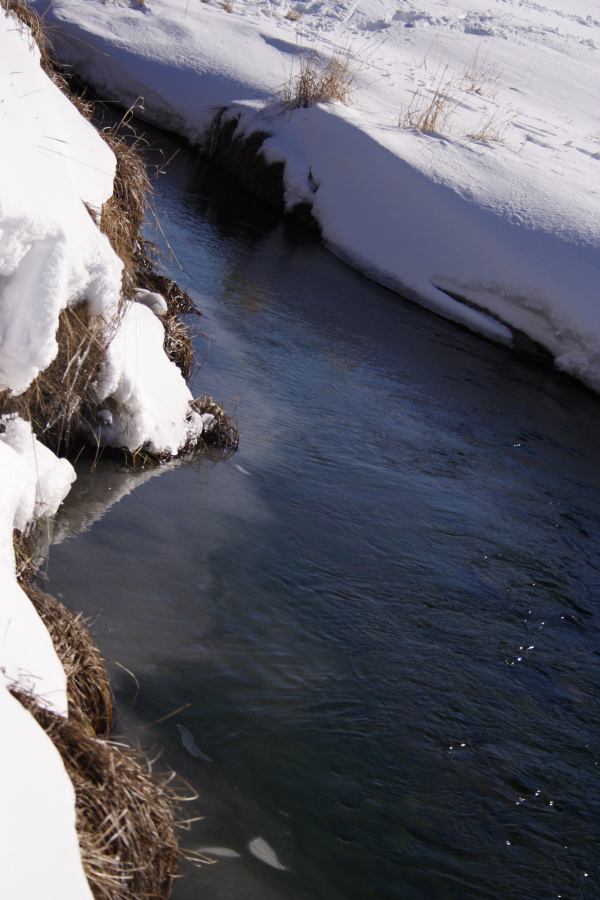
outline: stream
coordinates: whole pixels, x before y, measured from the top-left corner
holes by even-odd
[[[240,451],[225,460],[206,456],[151,472],[128,473],[103,460],[91,474],[82,464],[77,484],[59,515],[45,573],[47,589],[93,620],[93,632],[108,662],[115,690],[118,732],[176,770],[199,794],[183,814],[203,817],[182,834],[182,844],[209,857],[200,867],[185,863],[174,900],[463,900],[467,898],[591,898],[600,896],[600,633],[596,605],[600,596],[600,400],[578,384],[459,329],[361,277],[309,238],[276,221],[172,138],[150,130],[149,162],[160,166],[155,144],[179,151],[157,183],[155,198],[166,268],[195,298],[204,315],[193,320],[201,365],[193,379],[194,394],[210,393],[238,416]]]

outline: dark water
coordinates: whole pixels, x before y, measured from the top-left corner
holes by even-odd
[[[600,664],[599,597],[600,401],[564,377],[537,369],[379,289],[317,247],[260,218],[211,175],[197,172],[184,149],[157,185],[156,205],[163,228],[203,311],[197,345],[204,360],[193,387],[235,405],[243,439],[237,456],[225,462],[203,459],[135,480],[138,488],[100,515],[133,481],[107,465],[81,481],[59,524],[64,539],[87,523],[87,531],[52,548],[48,568],[49,586],[71,606],[96,617],[95,633],[107,657],[135,672],[140,687],[113,662],[121,732],[162,754],[201,794],[188,812],[205,816],[183,840],[188,847],[227,847],[241,855],[187,871],[175,892],[177,900],[336,900],[460,898],[591,898],[600,896]],[[250,854],[247,844],[258,835],[268,842],[287,871],[274,869]],[[190,706],[160,724],[149,724],[185,704]]]

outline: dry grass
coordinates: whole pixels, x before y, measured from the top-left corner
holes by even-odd
[[[109,338],[103,323],[90,317],[85,305],[61,311],[56,338],[59,351],[52,363],[38,375],[27,390],[22,394],[13,397],[7,390],[0,395],[0,414],[16,413],[31,423],[34,432],[39,440],[56,452],[66,450],[79,430],[80,422],[87,404],[96,403],[96,379],[105,354]]]
[[[25,585],[24,589],[50,634],[56,652],[64,668],[67,679],[68,709],[70,719],[78,723],[92,735],[108,735],[112,725],[112,694],[104,661],[82,616],[74,614],[55,598],[30,585]]]
[[[146,240],[139,240],[135,260],[136,274],[138,285],[148,290],[160,293],[165,298],[169,313],[202,315],[201,311],[197,308],[189,294],[174,281],[166,276],[157,273],[159,262],[154,244]]]
[[[136,752],[122,745],[92,737],[80,724],[41,708],[31,696],[13,691],[18,700],[28,709],[56,746],[75,789],[76,801],[76,824],[84,870],[96,900],[161,900],[170,896],[180,857],[175,831],[174,794],[169,785],[172,777],[157,778]]]
[[[299,21],[302,17],[302,13],[298,11],[293,9],[289,9],[285,14],[284,18],[289,21],[295,22]]]
[[[485,94],[492,95],[500,77],[500,71],[495,63],[491,61],[487,55],[481,54],[479,48],[476,51],[472,61],[465,71],[462,77],[460,86],[465,90],[481,95]]]
[[[234,11],[234,6],[233,2],[230,1],[232,0],[225,0],[222,4],[222,9],[228,13],[233,13]]]
[[[504,141],[506,130],[510,123],[510,119],[503,119],[497,111],[493,111],[483,117],[473,132],[469,133],[467,137],[477,142],[486,143],[494,142],[501,143]]]
[[[292,71],[288,80],[281,90],[281,99],[290,108],[306,108],[318,103],[337,101],[347,103],[350,98],[354,75],[350,51],[336,51],[329,59],[323,60],[313,48],[312,50],[300,58],[299,69],[296,73]]]
[[[45,531],[47,527],[47,519],[36,519],[28,525],[25,531],[13,530],[13,546],[15,558],[16,575],[17,579],[22,586],[30,583],[37,571],[47,546]]]
[[[184,378],[188,379],[192,374],[195,363],[195,353],[191,331],[187,324],[182,321],[178,314],[167,313],[161,320],[165,329],[164,350],[170,360],[178,366]]]
[[[195,354],[192,328],[182,320],[181,316],[187,314],[202,315],[187,292],[179,287],[175,281],[157,273],[158,262],[154,246],[149,241],[140,241],[134,259],[136,280],[139,286],[162,295],[167,303],[167,313],[161,320],[165,329],[164,349],[168,356],[180,369],[185,379],[189,378],[192,373],[195,362]]]
[[[457,82],[455,78],[449,75],[447,66],[436,78],[432,89],[426,92],[421,89],[415,92],[410,104],[400,115],[398,123],[400,127],[413,129],[428,133],[442,133],[446,130],[458,104],[456,94]]]
[[[206,394],[194,401],[193,406],[196,411],[203,414],[208,413],[214,416],[214,421],[209,431],[203,433],[203,442],[205,446],[227,451],[234,451],[239,445],[239,432],[236,421],[225,412],[224,408],[215,402],[213,398]]]
[[[124,298],[131,298],[135,290],[139,285],[135,259],[140,239],[140,233],[148,207],[148,197],[151,191],[151,184],[143,161],[136,148],[127,138],[113,129],[103,129],[100,134],[115,154],[117,162],[113,194],[103,207],[100,222],[100,228],[107,236],[113,248],[124,264],[122,291]]]

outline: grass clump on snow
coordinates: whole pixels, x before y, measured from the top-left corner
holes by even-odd
[[[503,143],[506,130],[510,123],[510,119],[503,119],[496,110],[484,115],[474,130],[466,136],[470,139],[481,143],[488,143],[492,142],[499,143]]]
[[[456,97],[457,81],[454,77],[448,75],[447,66],[436,78],[432,88],[427,91],[420,89],[415,92],[411,101],[407,108],[401,112],[398,122],[400,127],[413,129],[426,133],[443,133],[455,111],[458,104],[458,98]]]
[[[398,119],[399,127],[416,130],[426,134],[449,134],[451,130],[451,121],[460,103],[460,93],[466,91],[481,95],[491,93],[499,78],[499,69],[485,57],[481,57],[477,51],[472,61],[461,77],[449,73],[449,66],[437,71],[428,88],[419,87],[413,94],[410,104],[402,110]],[[512,120],[495,107],[491,109],[488,102],[479,122],[465,137],[481,143],[503,142],[505,131]]]
[[[337,101],[346,104],[350,98],[354,75],[351,56],[349,50],[339,50],[324,61],[314,48],[301,57],[298,72],[292,71],[281,91],[281,99],[288,108],[306,108],[316,104]]]
[[[480,50],[478,47],[471,62],[464,72],[461,81],[461,87],[465,90],[481,95],[493,93],[496,86],[500,78],[500,71],[497,65],[484,54],[480,54]]]

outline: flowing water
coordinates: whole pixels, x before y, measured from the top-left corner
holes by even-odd
[[[202,365],[194,380],[195,393],[209,392],[236,410],[242,437],[238,454],[224,461],[207,458],[132,477],[105,463],[81,478],[63,513],[47,566],[48,588],[95,619],[95,635],[112,667],[120,732],[159,752],[201,795],[188,812],[204,816],[183,839],[188,848],[222,848],[200,869],[188,865],[175,893],[176,900],[429,900],[433,898],[585,898],[600,897],[600,764],[599,499],[600,401],[570,380],[532,365],[421,310],[360,277],[321,248],[263,217],[183,148],[157,184],[156,205],[165,234],[185,273],[169,265],[204,310],[197,339]],[[276,854],[253,856],[248,844],[260,836]]]

